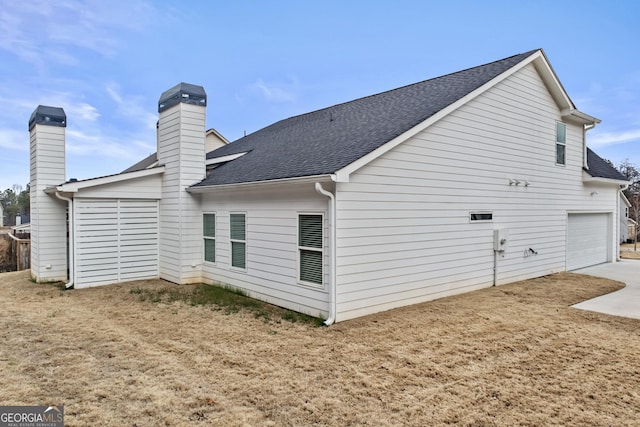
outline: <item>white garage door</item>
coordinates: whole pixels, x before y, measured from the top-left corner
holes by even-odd
[[[75,245],[75,286],[79,288],[139,279],[158,278],[158,202],[153,200],[95,199],[76,199],[74,203]]]
[[[604,263],[608,261],[609,235],[609,215],[600,213],[582,213],[580,214],[569,214],[568,219],[568,237],[567,260],[567,270],[573,270],[593,265]]]

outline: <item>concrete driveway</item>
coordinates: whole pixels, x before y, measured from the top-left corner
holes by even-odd
[[[630,260],[624,259],[618,262],[603,264],[573,271],[573,272],[606,278],[626,283],[626,287],[618,291],[589,300],[580,303],[573,306],[575,308],[631,318],[640,319],[640,260]]]

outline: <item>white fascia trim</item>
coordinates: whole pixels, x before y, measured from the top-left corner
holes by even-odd
[[[205,164],[208,165],[206,166],[231,161],[243,156],[249,152],[241,152],[243,153],[238,153],[220,157],[210,159],[206,160]]]
[[[261,181],[245,182],[230,184],[213,185],[207,186],[188,187],[186,191],[190,193],[206,193],[213,192],[220,190],[239,188],[261,187],[263,186],[277,184],[300,184],[320,182],[335,182],[336,178],[335,175],[329,174],[327,175],[321,175],[287,178]]]
[[[627,185],[631,183],[630,182],[625,180],[619,180],[607,178],[598,177],[594,177],[592,176],[587,172],[583,170],[583,182],[597,182],[609,184],[623,185]]]
[[[576,110],[572,102],[546,57],[541,50],[534,55],[537,60],[534,62],[534,66],[541,76],[547,87],[561,110]]]
[[[561,117],[565,120],[577,122],[581,124],[588,125],[593,125],[589,129],[593,128],[597,124],[601,123],[601,120],[595,117],[591,116],[576,109],[563,109],[561,112]]]
[[[158,166],[158,167],[131,172],[112,175],[73,182],[69,182],[58,186],[45,189],[45,193],[52,194],[56,192],[75,193],[82,189],[108,184],[115,183],[148,176],[164,173],[166,167],[162,166]]]
[[[436,113],[424,121],[364,156],[336,172],[336,182],[349,182],[350,174],[361,168],[427,128],[480,95],[492,87],[498,84],[529,64],[537,60],[547,62],[540,50],[533,54],[462,98]]]

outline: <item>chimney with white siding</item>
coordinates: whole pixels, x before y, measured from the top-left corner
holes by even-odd
[[[31,275],[37,282],[65,280],[67,276],[67,242],[66,203],[44,192],[46,188],[59,185],[65,182],[65,141],[66,115],[62,108],[39,105],[32,114],[29,121],[30,143],[30,195],[31,217]]]
[[[185,83],[181,83],[162,93],[158,106],[159,112],[157,150],[158,164],[166,166],[162,181],[162,198],[160,202],[160,252],[159,269],[161,278],[180,284],[201,282],[202,254],[202,215],[198,197],[186,192],[187,188],[205,178],[205,152],[206,94],[203,87]]]

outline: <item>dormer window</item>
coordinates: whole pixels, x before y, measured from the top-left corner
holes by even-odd
[[[556,164],[561,165],[566,165],[566,124],[561,122],[556,122]]]

